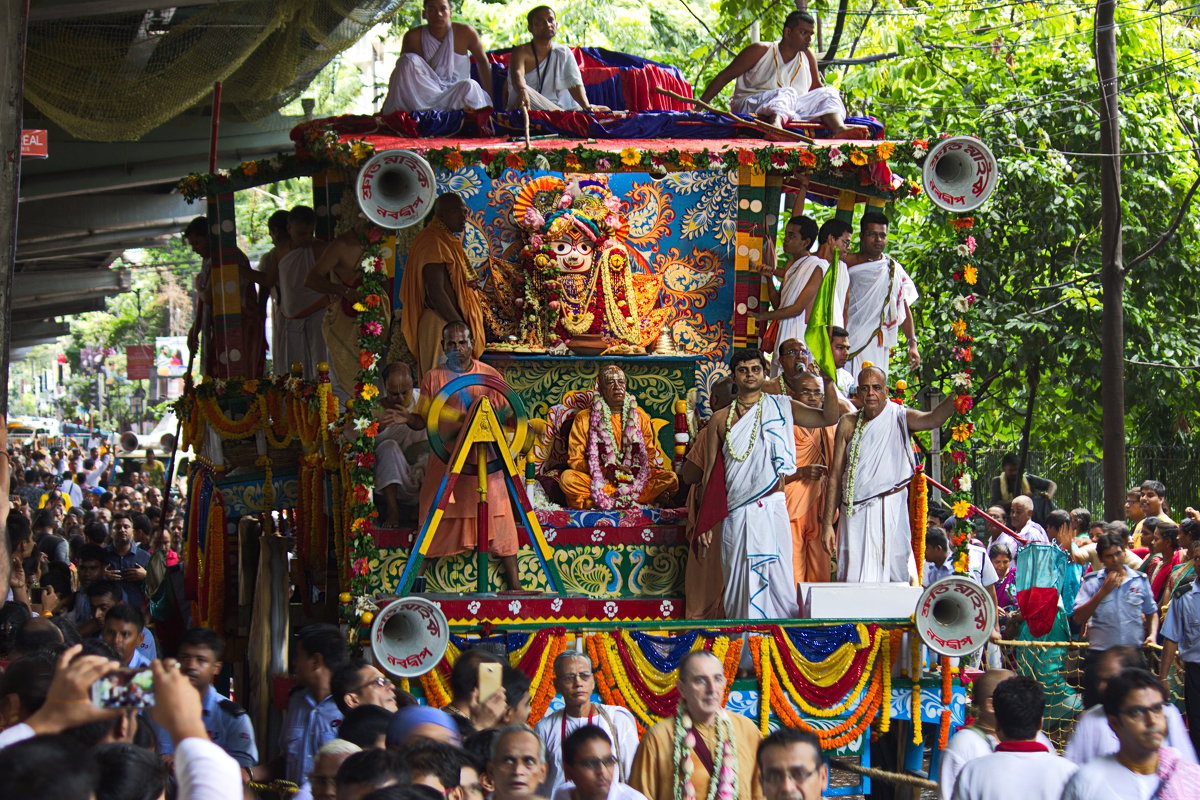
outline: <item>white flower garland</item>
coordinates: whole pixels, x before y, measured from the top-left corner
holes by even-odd
[[[726,711],[722,710],[716,714],[715,723],[717,738],[716,747],[713,753],[713,773],[705,800],[734,800],[738,794],[738,784],[736,746],[732,733],[732,724]],[[674,775],[674,800],[697,800],[695,789],[692,781],[693,767],[691,756],[699,735],[686,711],[685,702],[680,699],[675,720],[673,757]]]
[[[597,392],[591,410],[591,434],[588,439],[586,452],[591,482],[591,498],[597,509],[608,510],[633,507],[648,483],[652,468],[646,444],[638,421],[636,401],[628,391],[624,396],[621,413],[622,441],[619,453],[611,420],[611,410],[601,393]],[[604,490],[609,482],[604,473],[606,467],[614,467],[615,493],[610,495]],[[634,464],[638,466],[636,472],[631,471]]]
[[[847,482],[844,494],[844,501],[847,508],[847,516],[853,516],[854,512],[855,480],[857,469],[860,459],[860,450],[866,419],[865,410],[859,410],[855,428],[852,437],[849,450],[847,470]]]

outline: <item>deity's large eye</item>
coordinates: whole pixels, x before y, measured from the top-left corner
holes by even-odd
[[[580,242],[575,248],[583,255],[587,255],[591,253],[593,249],[592,244],[588,242]]]
[[[569,242],[561,241],[556,241],[551,245],[553,252],[557,255],[565,255],[571,251],[572,247]]]

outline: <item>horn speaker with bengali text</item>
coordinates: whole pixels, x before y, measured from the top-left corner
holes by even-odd
[[[417,153],[407,150],[393,149],[378,153],[363,165],[357,176],[355,193],[360,209],[372,223],[381,227],[395,229],[408,227],[423,221],[431,211],[437,192],[435,175],[429,162]]]
[[[432,602],[420,597],[409,596],[393,600],[376,615],[370,631],[371,651],[381,668],[395,677],[406,678],[418,677],[432,670],[443,658],[449,642],[449,629],[447,619],[439,607]]]
[[[955,212],[969,212],[981,206],[994,192],[998,178],[998,164],[990,149],[978,139],[968,136],[956,136],[942,140],[935,144],[925,157],[922,168],[922,187],[932,202],[944,210]]]
[[[119,444],[123,452],[132,452],[138,449],[140,445],[138,435],[132,431],[127,431],[120,435]]]
[[[919,636],[929,649],[941,655],[964,658],[982,648],[988,641],[996,621],[996,611],[990,597],[981,585],[966,577],[952,576],[938,581],[926,588],[919,599],[914,616],[914,622]]]

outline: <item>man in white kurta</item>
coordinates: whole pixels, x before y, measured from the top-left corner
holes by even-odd
[[[834,88],[823,85],[810,45],[815,29],[815,19],[805,12],[795,11],[786,17],[780,42],[755,42],[744,49],[706,87],[701,97],[702,102],[709,102],[732,80],[736,81],[730,107],[734,113],[756,115],[774,124],[781,124],[791,120],[821,120],[835,138],[847,134],[845,123],[846,110],[839,92]]]
[[[533,8],[527,15],[528,27],[532,40],[513,49],[509,63],[507,109],[512,110],[524,107],[536,111],[599,111],[608,109],[589,104],[579,67],[570,48],[552,41],[557,31],[557,20],[553,10],[545,5]]]
[[[901,265],[884,252],[887,239],[888,219],[879,212],[866,212],[860,222],[860,250],[847,258],[849,279],[846,318],[851,353],[849,371],[854,375],[868,363],[888,370],[892,348],[897,344],[901,331],[906,337],[910,367],[916,369],[920,363],[914,324],[909,308],[917,301],[919,294],[911,278]]]
[[[488,88],[491,84],[491,71],[477,32],[469,26],[451,21],[448,0],[425,0],[423,14],[428,24],[407,31],[403,39],[402,52],[390,77],[388,91],[380,113],[388,114],[398,110],[411,111],[442,110],[475,110],[492,107],[492,102]],[[471,58],[473,54],[481,82],[471,79]]]
[[[804,343],[808,315],[830,261],[810,252],[818,231],[816,223],[810,217],[793,215],[786,224],[783,245],[784,252],[791,260],[783,271],[775,269],[773,248],[770,244],[765,248],[767,273],[781,279],[779,290],[775,290],[773,280],[767,283],[772,309],[750,312],[754,318],[762,322],[776,321],[778,326],[772,362],[771,376],[778,376],[781,371],[780,346],[789,339]]]
[[[913,474],[913,457],[909,433],[941,426],[953,411],[953,396],[949,396],[931,412],[920,412],[889,401],[885,371],[871,366],[858,374],[858,398],[863,405],[859,411],[843,416],[837,431],[823,523],[823,540],[831,551],[836,540],[838,580],[846,582],[906,582],[916,584],[916,565],[912,550],[908,505],[908,486]],[[840,537],[834,534],[833,521],[840,508]]]
[[[554,686],[564,701],[564,708],[545,715],[536,725],[535,731],[546,747],[547,778],[540,795],[549,797],[567,781],[562,768],[563,740],[576,730],[586,725],[597,725],[609,735],[613,754],[618,762],[613,776],[614,782],[627,782],[638,745],[637,722],[627,708],[592,702],[592,695],[595,690],[594,664],[583,651],[568,650],[558,656],[554,663]]]

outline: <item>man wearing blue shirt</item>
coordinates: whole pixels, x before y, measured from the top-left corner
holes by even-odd
[[[108,609],[104,617],[101,638],[118,653],[122,665],[131,668],[149,667],[150,663],[137,648],[141,641],[145,625],[145,619],[140,609],[125,603],[117,603]]]
[[[132,519],[128,514],[119,512],[114,514],[111,529],[112,545],[106,548],[107,564],[104,577],[117,584],[123,601],[140,609],[145,608],[146,604],[143,586],[146,576],[146,567],[150,559],[149,553],[134,546],[134,529]]]
[[[332,674],[348,657],[344,638],[336,625],[318,624],[305,627],[298,635],[293,663],[298,686],[291,696],[286,713],[282,733],[282,746],[285,758],[284,778],[300,786],[307,777],[317,750],[328,741],[336,737],[342,718],[330,691]]]
[[[1163,651],[1158,675],[1166,686],[1171,668],[1177,656],[1184,666],[1184,688],[1185,704],[1193,746],[1200,751],[1200,593],[1193,584],[1171,601],[1162,627]],[[1193,568],[1200,574],[1200,542],[1194,542],[1191,551]]]
[[[221,671],[224,646],[224,640],[213,631],[205,628],[193,628],[184,634],[178,647],[177,656],[182,672],[201,695],[202,721],[210,739],[238,762],[244,773],[259,762],[253,727],[249,717],[241,707],[216,691],[212,684]],[[175,752],[170,737],[159,735],[159,752],[162,756]]]
[[[1089,643],[1088,658],[1093,657],[1107,649],[1119,645],[1136,647],[1154,643],[1158,629],[1157,607],[1149,582],[1144,574],[1132,569],[1124,564],[1125,544],[1123,537],[1115,533],[1105,533],[1097,541],[1097,548],[1104,570],[1088,573],[1084,577],[1074,603],[1073,621],[1081,627],[1088,625],[1086,636]]]

